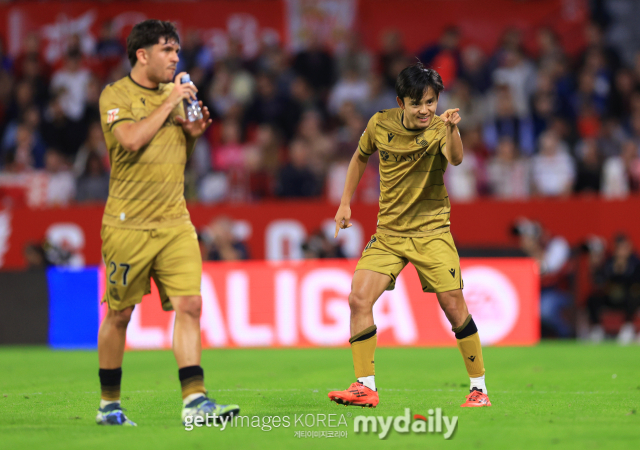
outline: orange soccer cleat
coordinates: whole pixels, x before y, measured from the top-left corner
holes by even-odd
[[[487,394],[483,393],[482,390],[476,389],[478,388],[473,388],[469,395],[466,396],[467,401],[460,406],[463,407],[478,407],[491,406],[491,403],[489,399]]]
[[[347,390],[341,391],[333,391],[328,394],[330,400],[340,404],[366,407],[375,408],[379,402],[378,392],[370,389],[359,382],[354,382]]]

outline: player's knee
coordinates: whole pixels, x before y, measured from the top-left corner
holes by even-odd
[[[177,303],[174,307],[177,314],[181,314],[190,316],[196,318],[200,318],[202,309],[202,300],[200,296],[192,296],[188,297],[182,297]]]
[[[126,329],[131,318],[131,315],[133,311],[133,307],[129,307],[124,309],[120,311],[110,310],[108,312],[108,319],[112,322],[115,327],[120,328],[124,328]]]
[[[452,326],[455,327],[459,326],[465,321],[468,314],[467,310],[463,307],[455,302],[452,302],[443,306],[443,309]]]
[[[353,290],[349,296],[349,305],[352,313],[367,312],[371,310],[373,304],[362,292]]]

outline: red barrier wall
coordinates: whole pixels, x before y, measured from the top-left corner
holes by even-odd
[[[97,40],[101,23],[106,19],[113,20],[117,35],[124,41],[133,24],[148,18],[176,21],[182,33],[188,28],[195,28],[201,31],[206,44],[216,52],[223,52],[230,36],[239,39],[244,52],[249,56],[259,48],[261,39],[266,35],[272,38],[276,35],[286,44],[295,44],[300,37],[294,36],[295,24],[301,23],[334,44],[346,33],[356,30],[360,32],[367,47],[378,50],[381,34],[388,29],[400,29],[406,48],[411,52],[418,52],[428,44],[436,42],[444,29],[453,25],[459,26],[463,44],[474,43],[488,53],[492,52],[506,29],[516,27],[522,31],[524,44],[531,50],[535,49],[536,29],[547,25],[554,29],[566,51],[573,53],[581,48],[583,41],[582,27],[588,15],[587,0],[544,0],[526,1],[504,0],[396,0],[392,4],[385,0],[355,0],[353,23],[344,23],[344,18],[336,17],[344,7],[331,7],[331,1],[307,0],[298,8],[287,8],[287,2],[280,0],[217,0],[213,1],[185,2],[119,1],[94,3],[85,1],[43,2],[16,2],[0,5],[0,34],[5,40],[8,52],[14,56],[19,53],[22,40],[30,31],[37,31],[42,35],[47,60],[55,63],[64,52],[67,40],[76,33],[86,40]]]
[[[509,233],[510,227],[517,218],[526,217],[540,221],[551,233],[564,236],[575,246],[592,233],[610,239],[616,232],[623,231],[630,235],[636,246],[640,249],[640,196],[621,201],[605,201],[594,197],[559,200],[534,200],[527,202],[507,202],[484,200],[466,204],[452,203],[451,230],[458,247],[504,247],[517,245]],[[189,205],[194,226],[200,228],[220,214],[228,215],[235,220],[246,239],[252,258],[277,260],[300,254],[299,246],[309,234],[323,227],[332,235],[336,206],[321,202],[282,202],[213,206]],[[103,206],[79,206],[49,210],[0,210],[0,268],[9,269],[24,268],[26,263],[22,254],[25,244],[31,241],[39,242],[46,238],[75,252],[77,261],[96,266],[101,261],[99,236]],[[354,227],[339,233],[349,257],[357,257],[375,229],[378,205],[353,204],[352,209]]]
[[[324,260],[295,263],[246,262],[234,263],[204,263],[202,285],[203,311],[201,320],[203,347],[283,347],[346,346],[349,338],[349,315],[348,296],[356,260]],[[539,341],[539,286],[537,267],[534,261],[527,258],[493,259],[462,258],[461,269],[465,286],[464,292],[467,303],[477,325],[484,345],[533,345]],[[435,294],[423,294],[415,268],[408,266],[398,279],[395,290],[384,293],[374,307],[380,346],[455,346],[455,339],[451,327],[438,305]],[[131,349],[154,348],[171,348],[174,314],[162,311],[156,287],[135,310],[128,328],[127,345]],[[104,268],[101,272],[101,291],[104,292]],[[106,305],[102,305],[101,316],[106,312]]]

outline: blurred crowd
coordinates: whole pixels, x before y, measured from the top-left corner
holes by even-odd
[[[450,107],[460,107],[465,155],[462,165],[448,170],[446,184],[452,199],[466,202],[485,195],[505,200],[589,194],[621,199],[640,188],[640,54],[633,65],[624,64],[615,48],[607,44],[601,24],[588,23],[584,29],[586,46],[577,54],[569,57],[550,28],[537,29],[536,49],[525,51],[520,30],[506,30],[497,48],[488,55],[473,45],[462,46],[458,29],[450,28],[416,55],[408,53],[398,32],[388,31],[381,35],[381,50],[377,54],[364,47],[354,32],[331,51],[312,37],[303,51],[291,53],[275,42],[264,42],[256,58],[244,59],[239,44],[231,41],[226,56],[215,59],[196,29],[183,32],[178,71],[187,71],[199,89],[199,96],[211,110],[215,123],[199,143],[186,171],[186,198],[207,203],[225,201],[252,201],[270,198],[317,197],[339,201],[348,163],[370,116],[380,110],[396,107],[394,84],[398,72],[418,58],[441,73],[445,86],[439,105],[439,113]],[[89,48],[76,36],[69,40],[65,57],[54,67],[45,62],[37,34],[27,36],[21,55],[14,59],[8,57],[0,40],[0,191],[32,206],[61,205],[76,201],[104,201],[108,194],[109,159],[101,132],[98,102],[103,85],[126,76],[130,69],[123,42],[115,36],[110,23],[105,22],[94,48]],[[379,192],[375,155],[356,194],[359,201],[377,203]]]

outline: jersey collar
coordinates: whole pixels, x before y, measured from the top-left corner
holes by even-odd
[[[128,77],[132,83],[141,88],[146,90],[155,91],[159,90],[159,86],[155,88],[149,88],[141,85],[133,80],[130,73],[129,72]]]
[[[432,119],[429,125],[426,129],[419,129],[421,128],[412,129],[405,127],[403,121],[404,115],[404,111],[402,111],[401,114],[400,119],[400,123],[403,128],[407,131],[414,132],[418,132],[425,131],[431,128],[433,124],[435,116]]]

